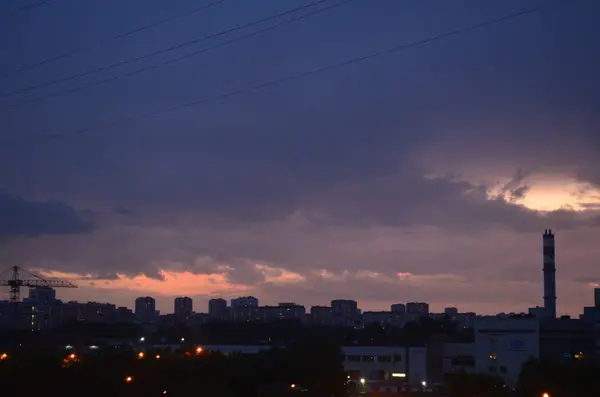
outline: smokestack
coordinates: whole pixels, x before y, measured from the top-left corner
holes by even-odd
[[[551,229],[544,231],[543,238],[543,264],[544,286],[544,301],[545,315],[553,319],[556,319],[556,289],[555,274],[556,270],[555,265],[555,239]]]

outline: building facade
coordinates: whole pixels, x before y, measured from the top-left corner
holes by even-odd
[[[174,301],[174,316],[177,321],[184,322],[190,321],[192,317],[193,311],[193,302],[191,298],[187,297],[177,297]]]
[[[135,301],[135,315],[138,321],[148,323],[156,321],[156,305],[155,300],[151,297],[145,296],[147,297],[138,297]]]
[[[495,317],[486,317],[479,319],[475,322],[475,337],[474,348],[475,372],[501,377],[507,385],[514,387],[518,379],[523,364],[531,358],[540,359],[540,331],[539,322],[536,318],[519,316],[503,318]]]

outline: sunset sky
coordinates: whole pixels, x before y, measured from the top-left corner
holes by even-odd
[[[309,306],[340,298],[357,299],[362,310],[381,310],[396,302],[427,301],[435,312],[454,305],[462,311],[521,312],[542,303],[542,237],[545,228],[556,231],[558,313],[576,315],[593,302],[593,286],[600,286],[600,74],[600,1],[503,0],[327,0],[291,14],[227,34],[216,33],[315,2],[310,0],[225,0],[202,11],[195,10],[212,0],[55,1],[19,12],[20,0],[5,0],[0,8],[0,270],[18,265],[47,276],[74,280],[80,288],[57,291],[60,299],[109,302],[132,307],[136,296],[153,295],[161,312],[172,312],[174,296],[192,296],[196,312],[206,311],[208,298],[256,295],[264,305],[291,300]],[[234,39],[331,6],[327,10],[233,43]],[[473,29],[462,29],[527,10],[523,15]],[[357,62],[344,62],[405,45],[402,49]],[[196,40],[193,44],[148,57],[144,55]],[[335,63],[343,66],[313,73]],[[457,30],[461,33],[429,41]],[[180,15],[167,23],[150,24]]]

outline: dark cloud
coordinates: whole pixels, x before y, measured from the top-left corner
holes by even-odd
[[[56,201],[30,201],[16,195],[0,190],[0,235],[11,236],[25,236],[34,237],[49,234],[73,234],[88,233],[94,230],[94,226],[89,216],[89,212],[83,213],[78,211],[64,203]]]
[[[100,274],[93,277],[93,279],[98,280],[115,280],[119,278],[117,274],[115,273],[103,273],[105,274]]]

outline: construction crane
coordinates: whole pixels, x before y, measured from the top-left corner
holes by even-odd
[[[63,288],[77,288],[77,286],[69,281],[53,280],[47,280],[28,271],[18,266],[14,266],[1,273],[2,274],[12,271],[12,277],[9,279],[0,279],[0,286],[8,286],[10,289],[10,302],[16,305],[20,300],[20,287],[40,287]],[[21,279],[19,276],[21,271],[33,277],[30,279]]]

